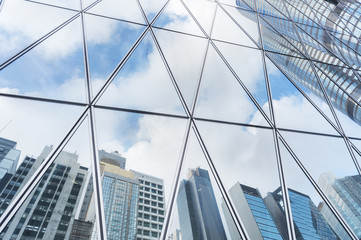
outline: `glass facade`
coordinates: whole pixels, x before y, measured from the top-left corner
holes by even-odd
[[[354,0],[61,0],[0,0],[0,239],[115,239],[148,240],[161,239],[231,239],[359,239],[361,219],[361,133],[361,4]]]

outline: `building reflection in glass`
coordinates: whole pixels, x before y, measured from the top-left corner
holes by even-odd
[[[77,161],[79,155],[62,151],[48,169],[33,192],[26,200],[14,216],[12,220],[1,234],[1,239],[64,239],[69,238],[71,227],[74,221],[75,212],[80,203],[80,197],[84,187],[84,182],[88,175],[88,168],[81,166]],[[27,155],[10,179],[5,185],[1,192],[0,199],[0,213],[3,213],[11,201],[18,193],[31,177],[51,151],[52,147],[46,146],[38,158],[28,157]]]
[[[263,199],[258,189],[241,184],[237,182],[228,192],[235,207],[235,209],[246,229],[250,239],[289,239],[282,195],[280,187],[273,192],[268,193]],[[316,206],[309,196],[305,194],[292,189],[288,189],[290,199],[292,215],[297,239],[317,239],[324,240],[335,239],[350,239],[347,235],[343,238],[334,231],[324,216]],[[230,215],[228,208],[222,202],[222,207],[230,234],[232,239],[239,239],[241,238]],[[338,222],[336,226],[340,226]]]
[[[227,239],[225,233],[212,186],[209,176],[208,171],[199,167],[194,169],[189,169],[187,177],[188,178],[181,181],[178,191],[177,204],[180,227],[180,231],[182,239],[197,239],[202,240],[211,239],[218,240]]]
[[[359,74],[354,70],[349,68],[347,64],[352,65],[359,66],[361,62],[359,43],[358,40],[345,30],[348,27],[354,28],[354,24],[348,21],[350,17],[349,12],[353,3],[343,3],[336,1],[328,1],[327,7],[323,6],[318,1],[298,2],[297,9],[287,3],[283,4],[283,1],[269,1],[272,5],[264,2],[256,1],[257,7],[261,14],[260,23],[260,29],[265,50],[276,53],[283,53],[281,54],[269,54],[273,59],[279,68],[300,84],[324,100],[323,94],[320,86],[310,64],[304,58],[308,55],[314,62],[316,73],[319,77],[334,107],[335,107],[361,126],[361,83]],[[290,16],[298,25],[297,30],[299,34],[296,33],[293,23],[284,15],[288,15],[286,9],[287,6]],[[298,9],[303,9],[308,12],[311,9],[324,9],[323,13],[311,12],[307,15]],[[252,0],[243,1],[237,1],[238,6],[244,6],[245,2],[251,6],[255,6]],[[245,11],[239,12],[252,20],[252,14]],[[344,24],[341,22],[346,22],[347,26],[340,28]]]
[[[361,238],[361,179],[360,175],[349,176],[342,178],[336,178],[333,173],[325,173],[320,176],[319,180],[319,184],[321,188],[339,212],[347,223],[358,237]],[[324,204],[320,206],[321,212],[327,221],[336,233],[341,236],[345,234],[343,229],[333,222],[335,222],[334,217],[330,212],[330,209]]]

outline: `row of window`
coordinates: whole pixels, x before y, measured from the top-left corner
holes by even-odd
[[[139,194],[140,196],[144,196],[145,198],[149,198],[153,200],[157,200],[163,202],[163,197],[159,197],[159,196],[157,197],[156,195],[152,195],[147,193],[140,192]]]
[[[145,214],[141,213],[138,213],[138,217],[141,218],[154,221],[163,222],[164,222],[164,217],[159,217],[152,215],[144,213]]]
[[[164,210],[160,210],[153,208],[152,208],[145,206],[139,205],[139,210],[141,210],[145,212],[149,212],[157,214],[155,213],[157,213],[161,215],[164,215]]]
[[[146,187],[141,186],[140,189],[141,190],[148,192],[150,192],[156,194],[163,195],[163,191],[157,190],[152,188]]]
[[[147,181],[141,180],[139,180],[140,184],[144,184],[144,185],[153,187],[154,188],[163,189],[163,186],[159,184],[151,183]]]
[[[137,232],[137,234],[141,235],[154,237],[158,237],[158,233],[156,232],[151,231],[147,230],[138,229]]]
[[[147,205],[156,206],[158,206],[160,208],[164,208],[164,204],[162,203],[151,201],[147,199],[140,198],[139,201],[139,203],[143,203]]]

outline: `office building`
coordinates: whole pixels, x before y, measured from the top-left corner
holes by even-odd
[[[290,199],[292,215],[293,220],[296,234],[296,237],[300,239],[316,239],[323,240],[336,239],[334,240],[341,239],[333,231],[319,211],[309,196],[294,190],[288,189]],[[274,220],[281,234],[283,239],[288,239],[287,231],[287,227],[285,223],[285,216],[283,212],[283,206],[284,206],[280,187],[274,191],[275,192],[270,193],[265,197],[264,201]]]
[[[0,182],[4,177],[5,177],[4,181],[6,182],[6,179],[9,179],[10,175],[14,174],[16,170],[20,155],[20,150],[16,150],[16,142],[7,139],[1,138],[0,137]],[[0,183],[0,192],[4,186]]]
[[[159,239],[160,237],[164,222],[165,212],[164,186],[164,182],[162,179],[139,172],[133,170],[129,171],[133,173],[139,184],[139,197],[137,228],[137,232],[136,239],[138,240]]]
[[[164,181],[159,178],[133,170],[125,170],[126,159],[116,152],[109,153],[104,150],[99,151],[100,165],[103,182],[103,194],[108,238],[113,239],[119,239],[119,238],[143,240],[154,239],[159,239],[164,222],[165,212],[164,187]],[[94,213],[91,208],[93,201],[92,178],[90,178],[88,186],[80,212],[79,219],[84,221],[79,222],[84,225],[86,221],[94,221]],[[93,229],[93,238],[95,238],[96,228]]]
[[[240,179],[246,184],[260,190],[273,191],[266,186],[281,184],[282,189],[294,188],[294,182],[303,186],[309,195],[313,190],[312,185],[322,172],[333,172],[338,179],[360,173],[360,102],[361,62],[360,58],[361,6],[357,0],[153,0],[75,0],[63,1],[41,0],[0,0],[0,132],[2,138],[16,140],[18,149],[27,154],[40,152],[44,144],[53,144],[55,153],[42,165],[49,166],[67,145],[79,145],[78,152],[90,147],[90,166],[82,197],[82,202],[68,228],[74,227],[74,236],[87,235],[90,230],[98,240],[109,239],[106,208],[102,200],[103,186],[98,150],[118,149],[132,164],[132,169],[163,179],[164,197],[174,202],[158,201],[158,192],[148,199],[150,205],[137,203],[150,212],[150,219],[138,218],[139,214],[149,214],[137,209],[135,238],[160,238],[167,238],[176,228],[180,229],[183,240],[206,235],[204,212],[208,212],[216,222],[207,227],[219,234],[218,239],[224,239],[222,228],[229,232],[225,222],[221,223],[218,209],[210,211],[216,203],[203,211],[198,197],[191,205],[194,183],[180,174],[186,168],[206,164],[210,166],[209,177],[218,183],[203,189],[213,188],[217,201],[224,197],[229,203],[229,188]],[[6,228],[15,213],[21,210],[37,189],[37,182],[29,181],[35,172],[29,168],[34,158],[28,156],[25,163],[16,164],[31,177],[17,180],[17,185],[8,185],[17,173],[7,173],[1,181],[3,192],[0,222],[0,234],[13,234],[14,230]],[[346,218],[354,218],[348,212],[339,223],[352,240],[359,238]],[[183,209],[181,218],[192,220],[182,222],[184,231],[176,224],[172,225],[178,205]],[[139,193],[146,194],[145,188],[135,174],[125,185],[138,181]],[[279,219],[283,226],[298,227],[287,217]],[[243,225],[236,224],[243,240],[252,230],[238,228]],[[288,198],[281,213],[293,213]],[[125,168],[121,156],[113,162],[118,169]],[[237,212],[231,207],[229,218],[234,220]],[[293,157],[298,161],[295,167],[289,167]],[[24,189],[24,195],[17,194],[20,184]],[[309,200],[301,194],[299,198],[305,203]],[[330,214],[335,214],[336,207],[330,207]],[[298,178],[297,171],[308,177]],[[68,194],[62,191],[60,195],[67,199]],[[197,218],[201,223],[191,226]],[[278,229],[284,239],[284,229]],[[38,168],[39,172],[44,173],[48,170]],[[358,211],[350,209],[356,217]],[[11,120],[11,125],[3,128]]]
[[[79,204],[80,200],[80,194],[83,190],[85,180],[88,174],[88,169],[81,166],[77,161],[78,155],[62,151],[48,169],[35,190],[16,213],[13,219],[7,227],[1,234],[1,239],[65,239],[69,238],[71,227],[73,223],[75,215],[75,211]],[[1,194],[1,211],[3,212],[14,197],[26,183],[50,152],[53,148],[46,146],[37,159],[26,157]]]
[[[117,166],[109,163],[101,162],[101,166],[103,179],[103,196],[106,225],[108,239],[135,239],[138,209],[139,193],[139,183],[132,172],[124,170]]]
[[[359,238],[361,238],[361,178],[359,175],[351,176],[347,176],[343,178],[337,178],[331,173],[324,173],[321,174],[318,182],[321,188],[348,224]],[[336,224],[332,224],[334,223],[333,216],[329,214],[330,210],[327,206],[324,206],[322,212],[325,218],[336,233],[342,234],[344,232],[343,229],[339,229]]]
[[[178,213],[181,235],[183,239],[200,239],[205,240],[216,239],[220,240],[226,238],[225,232],[218,208],[213,189],[209,176],[208,171],[199,167],[194,169],[189,169],[187,176],[187,179],[182,180],[178,189],[177,204]]]
[[[283,240],[272,217],[268,210],[258,189],[243,185],[237,182],[229,191],[229,194],[234,205],[237,213],[246,228],[251,239],[278,239]],[[230,214],[228,209],[223,202],[222,208],[226,217],[227,225],[232,239],[242,239],[234,225],[233,219],[226,215]]]

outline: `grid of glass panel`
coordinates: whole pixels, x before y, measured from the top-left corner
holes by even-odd
[[[361,176],[361,73],[361,4],[354,0],[44,0],[0,0],[0,239],[156,239],[177,240],[186,238],[199,239],[299,239],[361,239]],[[239,185],[251,192],[245,195]]]

